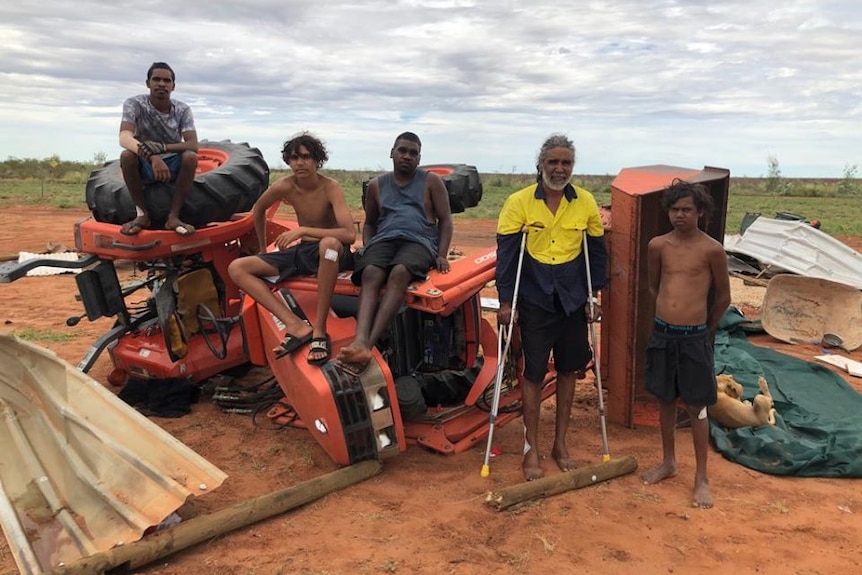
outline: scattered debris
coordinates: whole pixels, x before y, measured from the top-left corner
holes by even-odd
[[[845,371],[850,375],[856,377],[862,377],[862,362],[857,361],[843,356],[831,354],[827,354],[823,355],[815,356],[815,359],[839,368]]]
[[[773,271],[788,271],[807,277],[823,278],[862,289],[862,255],[842,242],[802,221],[786,220],[758,217],[745,230],[743,234],[725,237],[725,251],[750,257]]]
[[[771,279],[764,295],[761,320],[764,330],[775,338],[788,343],[807,343],[837,347],[849,352],[862,346],[862,292],[847,285],[823,279],[782,274]]]
[[[482,296],[480,299],[481,307],[483,311],[498,311],[500,306],[498,298],[486,297]]]
[[[15,465],[0,465],[0,522],[21,573],[48,573],[59,564],[69,564],[138,540],[150,527],[162,524],[191,496],[204,492],[193,486],[204,485],[210,491],[220,486],[227,475],[79,370],[58,358],[54,353],[10,335],[0,334],[0,453]]]

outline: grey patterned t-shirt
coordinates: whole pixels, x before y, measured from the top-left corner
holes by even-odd
[[[138,140],[162,142],[166,144],[183,142],[182,133],[195,130],[193,115],[189,106],[182,102],[175,100],[171,100],[171,107],[168,113],[159,112],[152,104],[148,94],[141,94],[127,99],[124,103],[123,108],[122,121],[131,123],[135,125],[135,136]]]

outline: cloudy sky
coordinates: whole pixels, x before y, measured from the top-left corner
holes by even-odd
[[[769,156],[776,157],[785,176],[842,177],[847,167],[862,163],[862,12],[857,0],[598,0],[594,1],[524,0],[272,0],[206,1],[44,0],[40,2],[4,2],[0,8],[0,157],[50,157],[90,161],[96,153],[118,157],[117,135],[123,99],[145,91],[146,70],[153,61],[168,61],[178,74],[174,97],[192,106],[200,139],[245,141],[261,149],[272,167],[282,167],[280,145],[291,134],[308,129],[327,141],[332,169],[389,169],[388,153],[396,133],[411,129],[423,139],[423,163],[474,163],[483,172],[532,172],[537,148],[555,130],[569,134],[578,146],[577,172],[614,175],[623,167],[666,163],[687,168],[724,167],[737,177],[766,175]]]

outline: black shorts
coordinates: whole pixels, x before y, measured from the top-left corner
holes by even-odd
[[[717,392],[714,371],[714,353],[706,325],[692,326],[676,326],[656,319],[655,327],[646,350],[646,369],[645,388],[661,402],[665,403],[674,402],[679,397],[688,407],[705,407],[715,404],[717,400]]]
[[[593,356],[587,333],[588,327],[583,307],[578,308],[570,315],[566,315],[558,304],[556,311],[552,313],[543,308],[526,301],[518,300],[517,305],[517,314],[521,335],[525,362],[524,377],[530,382],[541,383],[547,373],[550,354],[553,349],[555,369],[559,372],[566,373],[575,372],[584,368]]]
[[[418,243],[407,240],[398,239],[373,243],[365,247],[357,254],[355,271],[352,275],[353,284],[361,285],[362,271],[369,266],[376,266],[389,272],[394,266],[399,264],[404,265],[414,280],[424,280],[427,276],[427,272],[436,264],[436,257],[432,256],[428,249]]]
[[[258,255],[262,260],[278,269],[277,283],[296,276],[312,276],[317,274],[319,267],[319,242],[301,242],[282,250]],[[338,257],[339,271],[353,269],[354,258],[349,245],[344,244]]]

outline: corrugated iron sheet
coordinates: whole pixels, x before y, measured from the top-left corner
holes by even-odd
[[[228,476],[112,394],[97,382],[45,349],[0,333],[0,522],[22,574],[48,572],[57,566],[140,539],[147,528],[160,524],[190,497],[217,488]]]
[[[726,250],[752,257],[765,264],[772,265],[803,276],[825,279],[862,289],[862,255],[833,237],[801,221],[779,220],[760,216],[752,223],[741,237],[725,245]]]

